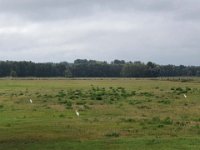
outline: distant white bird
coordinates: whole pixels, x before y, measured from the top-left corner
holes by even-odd
[[[32,100],[30,98],[30,103],[32,103]]]
[[[184,94],[184,97],[187,98],[186,94]]]
[[[79,116],[79,113],[76,109],[76,115]]]

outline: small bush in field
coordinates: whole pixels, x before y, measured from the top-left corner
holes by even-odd
[[[148,92],[142,92],[138,95],[143,96],[150,97],[154,96],[152,93]]]
[[[65,117],[64,114],[60,114],[59,116],[60,118],[64,118]]]
[[[78,105],[82,105],[86,104],[86,101],[77,101],[76,104]]]
[[[171,90],[175,90],[174,86],[173,88],[172,86]]]
[[[72,107],[72,102],[68,100],[66,101],[65,102],[67,110],[68,109]]]
[[[4,126],[9,127],[11,127],[11,125],[12,124],[8,123]]]
[[[104,100],[104,101],[109,103],[112,104],[116,101],[123,100],[129,97],[136,95],[136,92],[134,91],[128,91],[123,87],[111,87],[107,88],[103,87],[99,87],[91,86],[91,89],[87,90],[83,90],[79,89],[73,90],[71,89],[67,91],[61,90],[60,90],[56,96],[57,97],[59,102],[62,103],[68,103],[61,100],[65,98],[72,100],[81,100],[83,101],[88,99],[91,100],[97,100],[99,101]],[[66,107],[71,107],[70,104],[65,104],[68,106]]]
[[[169,117],[167,117],[161,122],[164,124],[169,125],[173,124],[173,120]]]
[[[164,126],[163,124],[160,124],[156,127],[161,128],[165,127]]]
[[[179,87],[175,88],[174,88],[173,92],[177,94],[178,95],[185,94],[192,90],[191,88],[187,87],[183,88]],[[171,90],[172,90],[172,89],[171,88]]]
[[[102,97],[101,96],[97,96],[96,99],[97,100],[102,100]]]
[[[178,91],[182,91],[184,90],[180,87],[179,87],[174,90]]]
[[[171,101],[169,100],[159,100],[158,103],[167,104],[171,104]]]
[[[186,91],[190,91],[191,89],[192,88],[186,87]]]
[[[20,96],[24,95],[23,92],[20,92],[19,95]]]
[[[108,133],[104,136],[111,137],[119,137],[121,135],[117,132],[110,132],[112,133]]]
[[[131,97],[132,96],[136,95],[136,91],[132,91],[131,93]]]
[[[136,120],[132,118],[122,118],[121,121],[124,122],[130,122],[128,123],[132,122],[136,122]]]
[[[1,104],[0,106],[0,110],[1,109],[5,106]]]

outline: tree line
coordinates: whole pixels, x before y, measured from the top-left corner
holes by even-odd
[[[159,65],[155,63],[151,62],[145,63],[139,61],[131,62],[132,61],[127,62],[123,60],[115,60],[109,63],[105,61],[101,61],[82,59],[78,59],[71,63],[66,62],[54,63],[37,63],[29,61],[0,61],[0,77],[6,77],[10,76],[15,77],[159,77],[182,76],[200,76],[200,66],[187,66],[181,65],[177,66],[173,65]]]

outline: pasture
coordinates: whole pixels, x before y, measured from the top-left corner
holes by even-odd
[[[78,150],[87,149],[96,150],[105,149],[112,150],[116,149],[123,150],[178,150],[176,149],[186,150],[190,149],[195,150],[200,150],[200,78],[182,79],[174,78],[153,79],[113,78],[97,79],[99,78],[89,79],[85,79],[18,79],[14,80],[10,79],[4,79],[0,80],[0,149],[23,150],[48,149],[63,149]],[[76,115],[76,109],[79,113],[79,116]]]

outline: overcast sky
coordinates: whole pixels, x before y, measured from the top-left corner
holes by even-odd
[[[84,59],[82,58],[109,61],[116,59],[122,59],[128,61],[135,61],[139,60],[144,62],[151,61],[160,64],[169,64],[200,65],[200,0],[0,0],[0,60],[15,60],[19,61],[24,60],[38,62],[57,62],[64,61],[73,62],[76,58]]]

